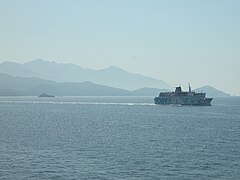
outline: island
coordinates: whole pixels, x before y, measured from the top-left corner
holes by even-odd
[[[46,93],[44,93],[38,96],[39,97],[56,97],[53,95],[49,95]]]

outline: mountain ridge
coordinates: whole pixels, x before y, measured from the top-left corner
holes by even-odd
[[[4,73],[6,74],[24,77],[38,77],[38,78],[51,80],[59,82],[77,82],[90,81],[94,83],[113,87],[118,88],[130,90],[138,89],[144,87],[150,87],[148,88],[154,87],[162,89],[171,89],[172,87],[167,83],[163,81],[137,73],[131,73],[125,70],[115,66],[110,66],[106,68],[95,70],[87,68],[83,68],[77,65],[73,64],[57,63],[53,61],[49,61],[38,59],[22,64],[14,63],[14,65],[8,63],[4,63],[0,64],[0,73]]]
[[[226,97],[231,96],[231,95],[215,88],[211,86],[208,85],[200,87],[194,90],[197,92],[207,92],[207,96],[212,97]]]
[[[123,89],[111,87],[104,85],[96,84],[89,81],[79,82],[57,82],[49,80],[46,80],[34,77],[25,77],[13,76],[6,74],[0,73],[0,96],[37,96],[43,93],[51,94],[57,96],[153,96],[151,97],[158,96],[159,92],[166,91],[170,91],[167,89],[150,88],[146,87],[130,91]],[[218,90],[210,86],[209,86],[213,92],[213,90]],[[208,97],[217,97],[215,96],[209,96],[208,92],[206,92]],[[220,97],[225,97],[230,96],[225,93],[225,96]]]

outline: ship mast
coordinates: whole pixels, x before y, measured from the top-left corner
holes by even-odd
[[[189,88],[189,92],[191,92],[191,90],[190,81],[188,84]]]

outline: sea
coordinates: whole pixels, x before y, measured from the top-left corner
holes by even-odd
[[[0,97],[0,179],[58,179],[110,179],[185,179],[189,180],[202,179],[240,179],[240,97],[214,98],[211,106],[189,106],[153,105],[153,97],[61,97],[49,98],[27,97]]]

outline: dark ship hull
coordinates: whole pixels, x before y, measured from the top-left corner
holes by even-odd
[[[176,88],[175,92],[161,92],[158,97],[156,97],[154,98],[154,102],[155,104],[168,105],[186,105],[205,106],[211,106],[211,100],[212,102],[213,98],[206,98],[206,93],[196,93],[193,91],[191,91],[191,87],[189,85],[189,89],[188,93],[187,91],[185,92],[181,90],[181,87],[176,87]]]

